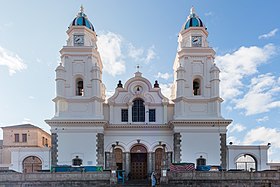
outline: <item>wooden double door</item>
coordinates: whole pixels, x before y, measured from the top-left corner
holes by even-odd
[[[131,178],[134,179],[146,179],[147,177],[147,151],[145,147],[141,145],[135,145],[131,150]]]
[[[131,153],[131,178],[134,179],[146,179],[147,177],[147,153]]]
[[[23,172],[26,173],[30,173],[39,172],[37,171],[42,170],[42,162],[38,157],[34,156],[30,156],[24,159],[22,164],[23,166]]]

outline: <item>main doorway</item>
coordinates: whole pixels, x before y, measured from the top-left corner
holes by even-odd
[[[134,179],[146,179],[147,177],[147,152],[146,148],[142,145],[137,145],[133,147],[132,146],[131,153],[131,178]]]

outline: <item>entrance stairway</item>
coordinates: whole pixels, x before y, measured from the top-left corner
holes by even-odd
[[[134,186],[141,187],[149,187],[151,186],[150,181],[149,181],[146,179],[131,179],[133,180],[125,181],[124,184],[119,183],[117,186],[119,187],[123,186],[128,187],[136,187]]]

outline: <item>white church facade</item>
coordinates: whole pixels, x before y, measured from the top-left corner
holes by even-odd
[[[227,147],[226,140],[227,127],[233,120],[222,118],[221,111],[220,82],[219,75],[220,71],[214,62],[215,52],[207,43],[208,31],[192,7],[190,14],[179,33],[178,42],[178,48],[173,66],[174,74],[174,80],[170,99],[164,96],[157,81],[150,82],[139,70],[126,83],[118,82],[113,96],[105,100],[105,86],[102,80],[102,73],[103,67],[102,60],[98,51],[97,36],[93,26],[82,9],[71,23],[67,31],[68,36],[67,43],[60,51],[61,57],[61,62],[56,69],[56,96],[53,100],[55,104],[55,113],[53,117],[45,122],[51,126],[52,143],[51,154],[52,166],[63,165],[72,165],[76,162],[85,166],[101,166],[105,169],[109,169],[114,162],[119,170],[124,170],[135,178],[143,178],[153,171],[160,171],[163,166],[167,166],[171,163],[181,163],[186,162],[197,163],[202,161],[209,165],[218,165],[225,169],[236,169],[235,160],[241,155],[247,154],[246,150],[242,152],[242,148],[238,148],[233,145]],[[261,148],[253,146],[251,154],[257,160],[266,160],[263,165],[258,165],[258,170],[267,169],[267,146]]]

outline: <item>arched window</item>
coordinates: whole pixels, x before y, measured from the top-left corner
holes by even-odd
[[[73,159],[72,160],[72,165],[75,166],[81,166],[82,164],[82,159],[77,156]]]
[[[236,160],[236,169],[241,169],[247,171],[256,171],[257,169],[257,163],[255,158],[250,155],[246,154],[245,154],[241,156]]]
[[[39,172],[37,171],[42,170],[42,162],[38,157],[34,156],[29,156],[24,159],[22,165],[23,163],[23,172],[26,173],[30,173]]]
[[[141,99],[136,99],[133,101],[132,114],[132,121],[135,122],[145,122],[145,110],[144,101]]]
[[[84,94],[83,80],[80,78],[79,77],[76,81],[76,95],[79,96],[83,96]]]
[[[199,156],[201,157],[196,160],[196,165],[199,166],[206,165],[206,159],[201,156]]]
[[[200,83],[200,80],[199,79],[195,79],[193,82],[193,95],[201,95],[201,90],[200,85],[201,87]]]

